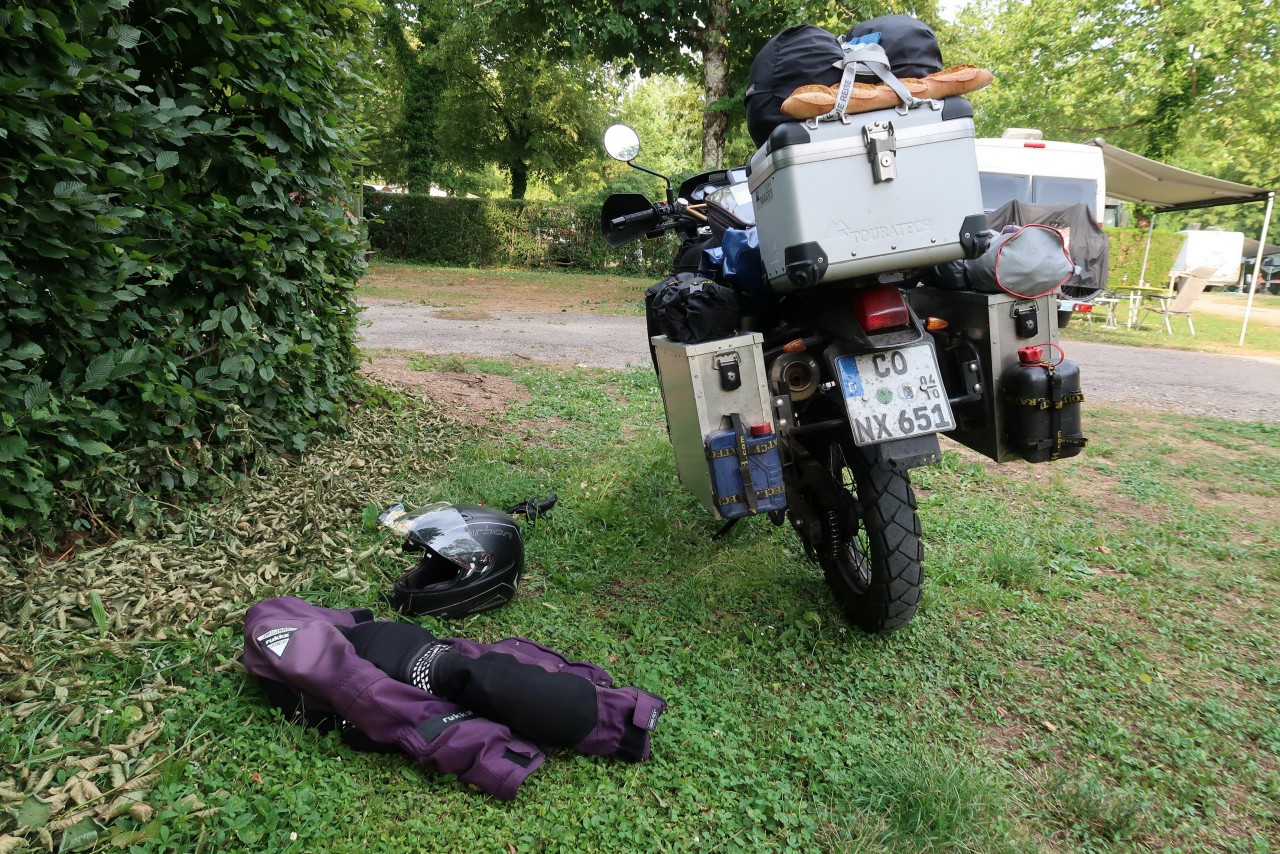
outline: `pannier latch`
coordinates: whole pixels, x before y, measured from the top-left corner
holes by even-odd
[[[863,127],[863,137],[869,159],[872,165],[873,182],[878,183],[894,179],[896,175],[896,139],[892,121],[877,121]]]
[[[1036,337],[1039,333],[1037,307],[1033,301],[1022,305],[1015,305],[1011,311],[1011,316],[1014,322],[1014,329],[1017,337],[1024,338]]]
[[[733,391],[741,387],[742,381],[739,356],[735,353],[715,356],[715,364],[720,376],[720,384],[723,391]]]

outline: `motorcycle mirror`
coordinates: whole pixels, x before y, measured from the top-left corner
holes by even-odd
[[[640,140],[635,130],[625,124],[616,124],[609,127],[604,134],[604,145],[607,152],[612,158],[624,162],[630,162],[638,156],[640,148]]]

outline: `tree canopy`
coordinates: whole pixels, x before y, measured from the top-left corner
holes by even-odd
[[[888,0],[861,0],[841,3],[836,0],[782,0],[769,4],[735,0],[589,0],[530,5],[522,0],[494,0],[494,5],[502,5],[510,20],[519,20],[524,33],[539,33],[553,49],[574,53],[585,52],[638,69],[643,74],[676,74],[702,82],[702,164],[706,169],[723,165],[727,130],[742,114],[742,98],[752,59],[770,37],[790,25],[807,22],[817,24],[837,33],[847,30],[852,24],[890,11]],[[936,0],[915,0],[892,11],[915,14],[929,21],[936,19]]]
[[[593,182],[601,169],[593,161],[606,111],[632,124],[639,101],[622,108],[623,72],[691,82],[699,95],[687,102],[702,168],[741,162],[752,148],[742,128],[742,96],[753,57],[768,38],[789,25],[807,20],[840,34],[853,23],[890,11],[884,1],[787,0],[767,6],[738,0],[588,0],[534,4],[524,0],[491,0],[477,5],[450,0],[402,1],[385,7],[382,60],[395,62],[399,109],[394,133],[404,169],[450,189],[480,191],[482,174],[497,167],[510,179],[512,195],[521,196],[531,180],[565,190],[574,175]],[[934,0],[922,0],[892,11],[915,14],[938,30],[946,64],[983,64],[998,75],[995,84],[975,97],[979,135],[997,135],[1008,126],[1039,127],[1050,138],[1081,142],[1094,136],[1166,162],[1255,185],[1273,186],[1280,177],[1274,158],[1250,156],[1280,134],[1280,121],[1265,99],[1280,42],[1280,4],[1272,0],[1189,0],[1176,4],[1138,0],[972,0],[953,24],[940,20]],[[684,120],[645,135],[646,153],[658,151],[656,134],[690,133]]]
[[[1082,142],[1099,135],[1117,145],[1163,162],[1258,186],[1273,187],[1280,183],[1280,165],[1275,158],[1256,156],[1280,135],[1280,119],[1269,100],[1280,46],[1280,4],[1269,0],[1185,0],[1175,3],[1128,0],[1076,0],[1070,4],[1040,0],[976,0],[963,9],[954,27],[944,28],[947,61],[985,65],[997,75],[994,85],[975,98],[979,135],[997,135],[1007,126],[1039,127],[1048,138]],[[1218,220],[1227,215],[1257,220],[1256,206],[1196,218]]]
[[[426,191],[432,184],[463,192],[480,188],[475,176],[496,165],[509,177],[512,198],[524,198],[531,176],[569,185],[577,167],[595,148],[602,129],[611,81],[590,55],[543,49],[518,27],[519,8],[438,0],[385,3],[379,25],[382,38],[381,59],[390,60],[396,72],[399,109],[390,135],[398,141],[392,172],[400,175],[411,188]]]

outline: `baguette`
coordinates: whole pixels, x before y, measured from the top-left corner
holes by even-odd
[[[991,71],[970,65],[960,65],[927,75],[923,80],[926,86],[924,97],[936,99],[965,94],[982,88],[990,84],[995,79]]]
[[[811,84],[798,87],[793,91],[792,95],[813,94],[829,94],[834,95],[839,87],[833,86],[827,86],[819,84]]]
[[[798,87],[783,103],[780,108],[782,113],[791,118],[801,120],[819,117],[831,111],[835,105],[835,96],[828,87],[816,85]]]
[[[989,85],[994,78],[992,72],[972,65],[958,65],[930,74],[923,78],[899,78],[913,97],[938,100],[975,91]],[[782,103],[781,112],[791,118],[801,120],[820,117],[834,109],[839,86],[830,87],[814,84],[799,87]],[[885,83],[874,84],[857,82],[853,85],[845,113],[852,114],[890,108],[902,103],[897,94]]]

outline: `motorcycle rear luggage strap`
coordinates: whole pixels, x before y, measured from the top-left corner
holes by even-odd
[[[741,479],[750,515],[756,515],[758,506],[758,500],[750,466],[746,430],[739,413],[733,413],[729,416],[736,442],[736,455]]]
[[[1053,400],[1046,397],[1034,398],[1021,398],[1011,399],[1011,402],[1017,405],[1031,407],[1042,410],[1049,409],[1062,409],[1064,404],[1084,402],[1085,398],[1083,391],[1077,391],[1063,395],[1057,400]]]
[[[758,502],[759,501],[778,495],[783,494],[786,486],[780,485],[762,490],[757,490],[753,492]],[[745,502],[745,497],[741,494],[737,494],[729,496],[717,498],[716,502],[718,506],[722,507]]]
[[[716,450],[706,450],[706,458],[713,459],[733,457],[737,457],[740,451],[735,447]],[[765,453],[777,447],[777,438],[768,442],[753,446],[748,446],[745,452],[749,455],[755,455]]]
[[[1088,442],[1087,438],[1056,435],[1054,438],[1042,440],[1028,439],[1013,443],[1017,446],[1035,449],[1070,447],[1087,447]],[[1052,459],[1057,459],[1056,454]]]

